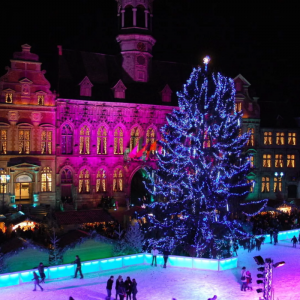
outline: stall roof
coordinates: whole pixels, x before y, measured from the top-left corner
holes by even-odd
[[[23,212],[19,211],[19,212],[13,214],[7,217],[5,221],[6,225],[11,225],[9,224],[15,225],[24,221],[28,219],[28,218]]]

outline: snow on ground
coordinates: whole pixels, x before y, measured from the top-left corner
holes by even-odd
[[[258,300],[260,294],[255,291],[258,286],[256,283],[257,266],[252,256],[260,255],[264,258],[270,257],[276,262],[284,260],[287,264],[280,268],[274,269],[274,283],[275,295],[274,300],[300,300],[300,287],[299,283],[300,277],[300,246],[298,244],[296,249],[292,247],[290,240],[282,241],[276,246],[269,244],[262,245],[262,251],[253,251],[249,253],[243,250],[239,250],[239,265],[237,269],[229,270],[221,272],[211,271],[205,271],[189,269],[153,267],[144,265],[98,273],[93,273],[86,275],[84,279],[65,278],[60,280],[53,280],[43,284],[44,290],[42,293],[39,289],[33,293],[33,284],[25,284],[8,288],[0,288],[1,299],[10,300],[68,300],[70,295],[76,300],[88,300],[105,299],[106,295],[106,282],[110,274],[116,276],[121,275],[125,278],[129,276],[136,279],[138,284],[138,289],[137,300],[171,300],[174,298],[177,300],[206,300],[214,295],[218,295],[218,300],[239,300],[243,299],[252,300]],[[242,266],[246,266],[251,271],[253,279],[253,291],[244,292],[240,291],[240,274]],[[113,286],[113,296],[115,291]]]

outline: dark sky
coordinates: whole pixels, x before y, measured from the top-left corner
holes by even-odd
[[[210,54],[214,68],[229,76],[233,77],[240,73],[252,83],[253,91],[264,101],[281,101],[300,102],[300,77],[298,73],[300,62],[300,37],[299,6],[296,1],[250,1],[155,0],[154,5],[154,16],[153,35],[157,42],[154,48],[154,59],[183,62],[197,64],[201,62],[203,56]],[[1,75],[5,73],[4,68],[8,64],[13,52],[20,50],[20,45],[26,43],[32,45],[32,51],[39,54],[50,81],[55,60],[56,46],[61,43],[64,48],[68,48],[112,54],[119,53],[119,47],[114,38],[118,34],[116,2],[112,0],[93,0],[19,1],[10,1],[3,2],[0,23],[1,32],[0,41],[1,47],[0,70]]]

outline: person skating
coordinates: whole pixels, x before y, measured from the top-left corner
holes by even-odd
[[[296,245],[298,241],[295,235],[294,236],[291,240],[293,243],[293,247],[297,248],[296,247]]]
[[[125,285],[122,279],[119,283],[117,291],[118,296],[119,294],[120,300],[124,300],[125,295],[126,297],[126,292]]]
[[[106,288],[107,292],[107,297],[106,299],[110,300],[111,298],[111,294],[114,278],[114,276],[110,276],[110,278],[108,279]]]
[[[157,259],[158,251],[155,246],[154,248],[153,246],[152,252],[151,250],[152,258],[152,262],[151,266],[153,266],[155,260],[155,266],[157,266]]]
[[[252,285],[252,277],[250,271],[247,271],[246,273],[247,285],[247,289],[249,290],[253,290]]]
[[[168,259],[169,254],[170,256],[170,252],[166,247],[163,252],[164,264],[163,268],[166,268],[166,266]]]
[[[45,280],[46,276],[44,272],[44,269],[45,267],[42,262],[41,262],[37,268],[39,272],[39,274],[41,278],[41,283],[45,283]]]
[[[133,300],[137,300],[136,297],[136,296],[138,292],[137,287],[137,283],[135,279],[133,279],[132,282],[132,290]]]
[[[72,262],[76,264],[76,269],[75,273],[74,278],[77,278],[77,274],[79,270],[79,272],[81,277],[79,278],[82,279],[83,279],[83,276],[81,268],[81,263],[80,259],[78,255],[76,255],[76,258],[74,262]]]
[[[120,276],[118,276],[115,287],[116,291],[116,295],[115,300],[119,299],[118,298],[118,288],[120,283],[123,282],[121,274]]]
[[[132,282],[129,276],[128,276],[125,282],[126,296],[126,300],[128,300],[128,297],[131,300],[132,286]]]
[[[241,291],[246,291],[247,285],[246,269],[246,267],[244,267],[242,268],[241,277],[241,283],[242,281]]]
[[[275,246],[278,242],[278,230],[276,229],[274,233],[274,244]]]
[[[270,237],[270,243],[272,244],[273,233],[273,229],[271,227],[269,231]]]
[[[32,291],[36,291],[36,286],[39,286],[42,292],[43,290],[44,289],[40,286],[39,282],[40,284],[39,279],[39,277],[34,270],[33,275],[35,277],[31,280],[34,280],[34,290]]]

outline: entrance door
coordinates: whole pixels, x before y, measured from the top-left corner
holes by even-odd
[[[15,184],[15,200],[18,201],[32,201],[32,191],[33,193],[32,186],[32,182],[31,178],[27,175],[22,175],[18,177],[17,178]]]

